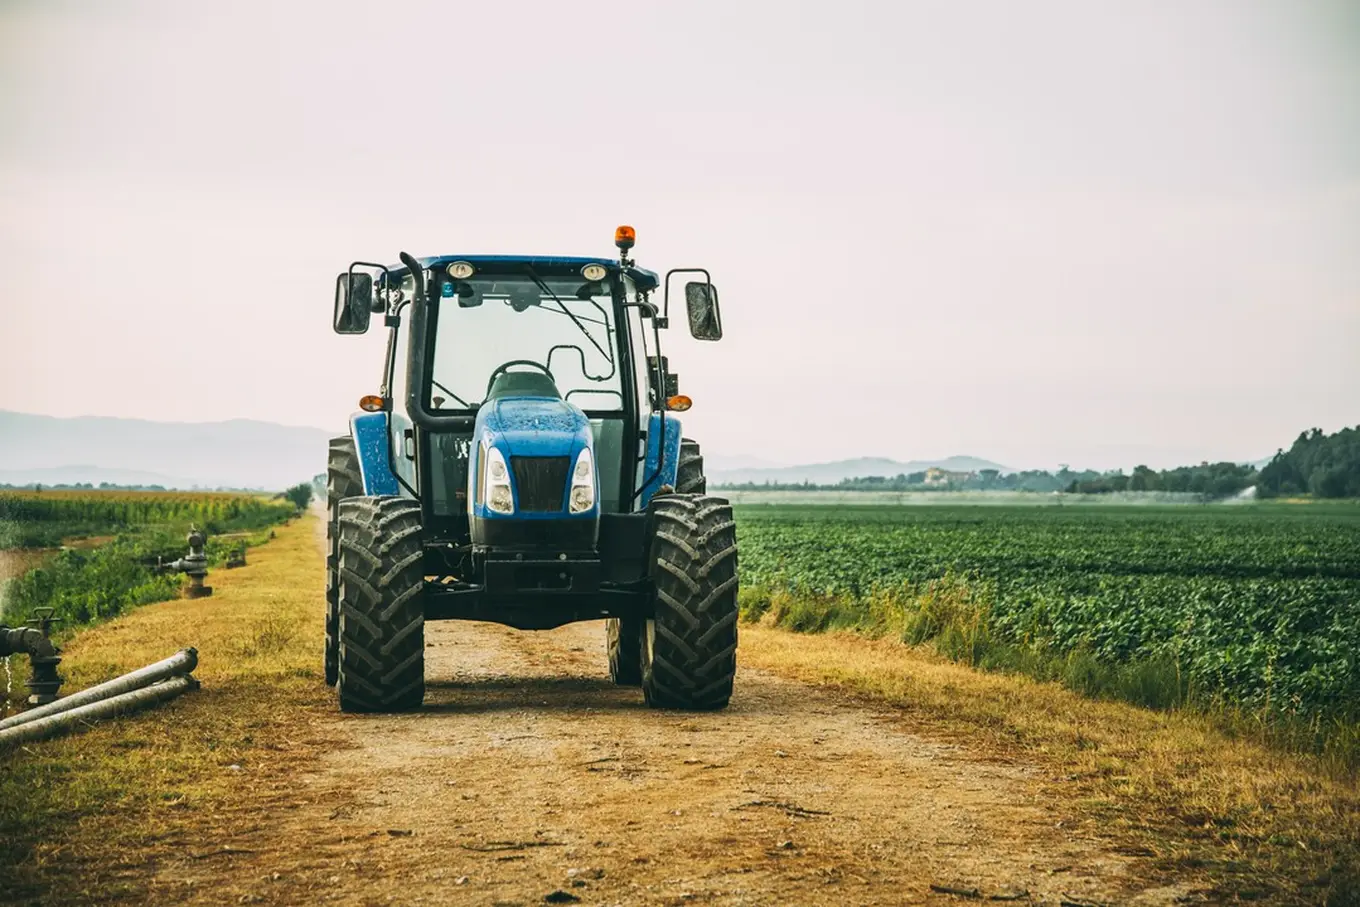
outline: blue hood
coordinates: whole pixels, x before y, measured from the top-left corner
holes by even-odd
[[[536,457],[569,456],[590,445],[592,435],[589,421],[580,408],[561,399],[549,397],[500,397],[478,411],[476,436],[485,437],[489,434],[491,443],[507,455]]]

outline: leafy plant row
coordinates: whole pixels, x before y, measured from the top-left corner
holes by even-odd
[[[808,601],[845,626],[867,616],[884,594],[904,599],[944,576],[967,584],[991,635],[1047,653],[1081,653],[1109,665],[1155,662],[1171,666],[1183,688],[1235,703],[1316,714],[1353,713],[1360,702],[1360,508],[1267,507],[1209,508],[870,507],[862,508],[751,506],[738,509],[743,586],[800,595],[805,604],[798,620],[815,623]]]

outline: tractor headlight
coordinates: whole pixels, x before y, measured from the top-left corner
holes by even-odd
[[[510,482],[509,473],[503,454],[495,447],[483,447],[483,455],[486,459],[484,497],[484,502],[489,510],[503,514],[514,514],[513,495]]]
[[[581,513],[591,509],[595,502],[595,482],[592,457],[589,449],[583,449],[578,456],[573,472],[569,497],[569,509],[571,513]]]

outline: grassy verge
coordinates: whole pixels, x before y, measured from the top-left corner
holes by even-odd
[[[901,709],[902,717],[924,736],[944,737],[972,748],[1047,766],[1044,798],[1076,809],[1090,829],[1113,838],[1118,851],[1150,857],[1169,880],[1191,876],[1206,879],[1208,901],[1265,899],[1272,903],[1360,904],[1360,793],[1352,776],[1317,757],[1284,752],[1225,726],[1218,717],[1186,709],[1150,710],[1120,702],[1091,699],[1054,681],[1041,681],[1019,673],[977,671],[928,646],[908,646],[884,632],[877,637],[834,629],[835,619],[821,626],[826,632],[812,638],[774,629],[774,624],[798,627],[797,614],[776,596],[762,609],[747,596],[748,614],[761,613],[761,623],[743,626],[741,664],[869,695]],[[966,619],[948,630],[938,625],[934,634],[955,657],[979,639]]]
[[[6,896],[42,902],[145,900],[155,854],[212,851],[263,808],[299,799],[293,776],[324,745],[329,696],[320,679],[322,563],[317,553],[315,516],[308,516],[278,531],[277,539],[252,553],[248,567],[212,574],[213,597],[149,605],[78,634],[63,651],[67,693],[81,689],[194,645],[199,649],[201,690],[144,714],[101,724],[77,736],[31,744],[5,755],[0,766],[0,864],[9,867]]]
[[[913,587],[906,585],[858,596],[796,594],[781,589],[751,588],[741,590],[742,618],[800,632],[852,631],[876,639],[890,639],[912,646],[927,644],[946,659],[978,669],[1022,674],[1036,680],[1052,681],[1091,698],[1115,699],[1150,708],[1188,710],[1213,718],[1226,732],[1259,740],[1289,751],[1313,755],[1328,772],[1353,779],[1360,774],[1360,703],[1339,703],[1327,710],[1305,709],[1283,697],[1273,700],[1268,693],[1261,705],[1249,707],[1233,701],[1220,690],[1199,690],[1174,653],[1112,661],[1081,647],[1069,650],[1055,649],[1040,636],[1019,639],[997,628],[988,588],[951,575]]]

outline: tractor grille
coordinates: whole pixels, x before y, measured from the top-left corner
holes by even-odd
[[[527,512],[557,512],[563,510],[570,462],[570,457],[512,457],[510,461],[517,493],[519,510]]]

